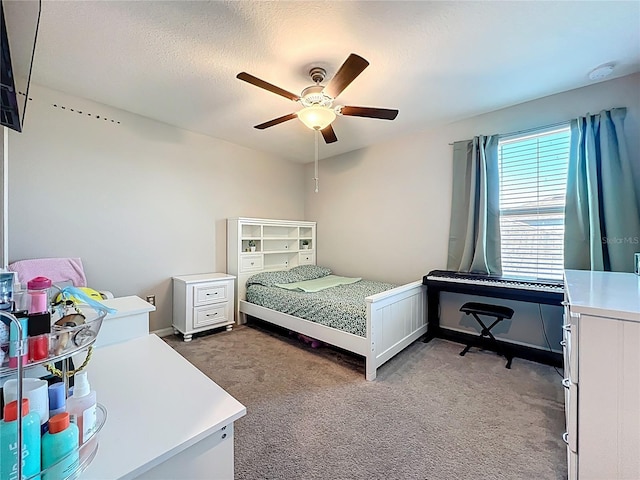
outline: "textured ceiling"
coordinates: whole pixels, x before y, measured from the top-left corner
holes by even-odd
[[[310,66],[323,66],[331,77],[352,51],[367,59],[371,64],[340,96],[336,104],[396,108],[401,112],[395,121],[339,116],[333,124],[339,141],[330,145],[321,144],[321,158],[353,150],[387,139],[593,83],[587,73],[596,66],[613,61],[617,66],[611,78],[640,71],[640,2],[636,1],[514,1],[409,1],[261,2],[183,1],[44,1],[33,74],[36,83],[207,135],[302,162],[313,161],[313,133],[296,119],[261,131],[252,126],[298,110],[300,105],[234,78],[242,70],[296,94],[312,83],[307,74]]]

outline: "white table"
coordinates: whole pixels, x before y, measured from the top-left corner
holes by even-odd
[[[107,408],[107,420],[100,434],[97,456],[80,478],[89,480],[145,478],[233,479],[233,422],[246,414],[246,408],[155,335],[149,335],[96,349],[87,370],[91,387],[96,390],[98,402]]]
[[[100,301],[106,306],[117,310],[115,313],[107,315],[104,319],[94,346],[100,347],[147,335],[149,334],[149,313],[156,310],[156,307],[150,304],[138,296],[125,296]]]

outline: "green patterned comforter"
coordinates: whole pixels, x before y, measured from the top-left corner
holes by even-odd
[[[276,287],[269,287],[254,284],[248,286],[246,295],[247,301],[277,311],[319,323],[326,326],[348,332],[362,337],[366,337],[366,308],[365,297],[379,293],[397,287],[394,284],[362,280],[352,284],[336,286],[317,292],[304,292],[292,291]]]

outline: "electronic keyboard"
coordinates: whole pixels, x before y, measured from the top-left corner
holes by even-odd
[[[564,298],[564,289],[563,282],[533,280],[529,281],[518,279],[488,275],[439,270],[433,270],[423,277],[423,284],[427,286],[428,295],[435,300],[435,296],[441,291],[467,294],[490,297],[553,305],[561,305]]]
[[[441,282],[448,282],[475,285],[481,287],[490,287],[520,289],[544,292],[563,293],[564,287],[562,282],[518,279],[471,273],[465,273],[450,271],[434,270],[424,277],[427,280],[422,282],[426,285],[429,280]]]

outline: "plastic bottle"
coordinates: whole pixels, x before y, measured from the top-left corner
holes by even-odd
[[[14,273],[2,272],[0,274],[0,310],[11,311],[13,308],[13,299],[14,277]]]
[[[29,299],[28,314],[43,313],[49,311],[50,298],[50,290],[52,283],[50,279],[41,276],[31,279],[27,284],[27,294]]]
[[[18,448],[17,437],[18,432],[17,425],[17,399],[6,404],[4,408],[4,418],[0,423],[0,478],[4,480],[17,480],[17,452]],[[25,398],[22,402],[22,432],[23,436],[22,465],[22,477],[27,478],[36,475],[40,472],[41,460],[40,419],[38,413],[29,411],[29,400]]]
[[[48,385],[46,380],[35,378],[26,377],[22,379],[22,398],[29,399],[29,410],[38,414],[39,420],[41,425],[42,433],[46,430],[46,424],[49,419],[49,410]],[[3,386],[3,394],[5,405],[12,401],[17,400],[17,391],[18,383],[17,379],[8,379]]]
[[[33,362],[42,360],[47,358],[49,355],[50,344],[49,344],[51,328],[50,312],[43,312],[45,313],[31,314],[28,317],[28,354],[29,360]]]
[[[79,464],[79,459],[78,440],[79,434],[77,426],[70,422],[68,413],[64,412],[50,417],[49,424],[49,431],[42,436],[42,467],[43,469],[42,480],[55,480],[65,478],[69,478],[73,472],[77,471]]]
[[[96,428],[97,419],[96,392],[91,390],[86,371],[78,372],[74,377],[74,384],[73,395],[67,399],[67,412],[69,413],[71,422],[77,424],[79,431],[79,444],[82,445],[92,436]]]
[[[66,399],[65,386],[64,382],[58,382],[48,386],[49,410],[50,417],[66,411]]]
[[[21,325],[21,337],[18,333],[18,329],[12,321],[9,327],[9,367],[14,368],[18,366],[19,359],[20,357],[23,365],[27,365],[28,355],[28,343],[27,339],[28,325],[28,318],[21,313],[16,315]],[[22,353],[20,356],[19,348],[22,347]]]

